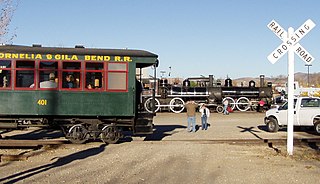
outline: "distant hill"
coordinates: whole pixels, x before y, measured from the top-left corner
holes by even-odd
[[[241,86],[241,82],[243,86],[248,86],[251,80],[255,81],[256,85],[256,86],[260,86],[260,78],[258,77],[243,77],[235,79],[231,78],[232,80],[232,85],[235,86]],[[265,80],[264,78],[265,83],[270,82],[272,82],[273,86],[284,86],[287,82],[287,76],[283,75],[278,76],[265,77]],[[299,81],[300,86],[307,87],[308,87],[308,74],[299,72],[295,74],[295,81]],[[313,73],[309,75],[310,87],[315,87],[320,88],[320,72],[318,73]],[[168,78],[168,83],[171,84],[182,84],[183,78]],[[224,84],[224,79],[220,79],[222,83],[223,86]]]
[[[271,82],[276,86],[283,86],[287,81],[287,76],[283,75],[281,75],[277,76],[265,77],[265,82]],[[236,86],[240,86],[242,81],[244,86],[247,86],[250,80],[251,81],[252,80],[256,82],[256,85],[260,86],[260,78],[258,77],[255,78],[251,77],[241,77],[243,78],[232,79],[233,81],[233,85]],[[295,81],[298,81],[301,86],[307,87],[308,85],[308,75],[307,73],[297,72],[299,73],[295,73]],[[320,87],[320,73],[313,73],[309,75],[309,79],[310,85],[308,86]]]

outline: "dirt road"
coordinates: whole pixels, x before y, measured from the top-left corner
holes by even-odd
[[[134,137],[131,141],[128,137],[123,143],[112,145],[105,145],[100,142],[90,142],[84,145],[64,145],[57,149],[48,150],[36,156],[30,157],[27,161],[15,162],[0,162],[0,183],[91,183],[267,183],[318,183],[320,179],[320,159],[319,151],[306,147],[295,147],[293,158],[286,156],[286,148],[281,146],[274,148],[270,148],[265,145],[258,146],[246,145],[239,146],[224,144],[206,144],[194,142],[174,141],[169,140],[198,139],[228,137],[253,137],[285,136],[284,130],[275,135],[271,135],[263,130],[261,119],[264,115],[252,113],[234,114],[227,116],[215,114],[209,119],[211,126],[208,131],[199,131],[195,133],[187,133],[185,127],[185,115],[167,114],[159,114],[155,119],[155,125],[162,130],[158,130],[154,135],[147,137]],[[299,132],[295,135],[306,136],[305,132]]]

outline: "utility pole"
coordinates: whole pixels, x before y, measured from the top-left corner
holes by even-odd
[[[308,67],[307,83],[308,88],[310,84],[309,77],[309,73],[310,75],[309,71],[309,67],[313,65],[310,64],[306,64],[304,65]]]

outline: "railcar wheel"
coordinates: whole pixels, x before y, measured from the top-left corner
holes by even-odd
[[[85,142],[86,140],[87,142],[88,136],[88,132],[86,128],[82,125],[81,124],[77,124],[73,126],[69,129],[67,134],[66,137],[69,141],[75,144],[81,144]]]
[[[185,106],[185,102],[180,98],[176,97],[178,98],[173,98],[170,102],[170,106],[169,106],[171,111],[175,113],[180,113],[184,110]]]
[[[223,113],[223,106],[219,105],[216,107],[217,114],[218,113]]]
[[[233,98],[229,97],[225,97],[222,101],[222,102],[226,99],[229,101],[229,105],[232,110],[234,110],[235,106],[235,100]]]
[[[146,111],[150,113],[154,112],[152,110],[153,108],[152,107],[153,103],[152,105],[152,99],[154,98],[149,98],[145,101],[144,106]],[[155,112],[158,112],[160,109],[160,104],[159,100],[155,98]]]
[[[111,125],[107,125],[102,129],[101,138],[101,139],[104,143],[109,144],[115,144],[120,138],[120,133],[117,128],[116,126]]]
[[[249,99],[245,97],[241,97],[237,100],[236,105],[236,106],[238,110],[243,112],[249,110],[251,105]]]
[[[267,124],[267,130],[270,132],[277,132],[279,130],[279,126],[277,120],[275,118],[271,117],[270,116],[269,121]]]

